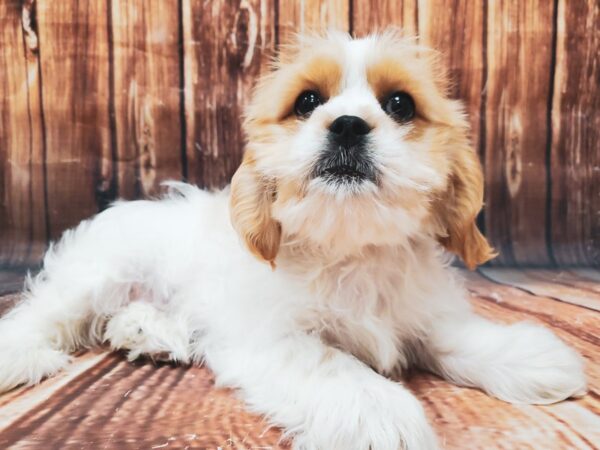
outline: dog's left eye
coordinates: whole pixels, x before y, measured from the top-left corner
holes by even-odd
[[[294,111],[297,116],[302,117],[306,117],[311,114],[313,110],[323,103],[321,98],[318,92],[314,91],[303,91],[298,97],[295,103]]]
[[[412,97],[407,92],[394,92],[383,101],[382,106],[385,112],[397,121],[402,122],[407,122],[413,119],[415,115],[415,103]]]

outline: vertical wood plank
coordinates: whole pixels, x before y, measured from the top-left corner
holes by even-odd
[[[279,16],[278,24],[279,42],[289,42],[294,33],[317,32],[321,32],[331,29],[348,32],[350,31],[350,0],[279,0]]]
[[[182,124],[180,112],[179,10],[177,1],[151,0],[112,0],[112,29],[114,97],[116,144],[116,166],[118,193],[120,197],[133,198],[156,193],[159,182],[165,179],[180,179],[182,175]]]
[[[78,223],[81,219],[97,212],[98,206],[112,196],[112,161],[108,110],[109,104],[109,69],[107,25],[108,5],[106,0],[91,0],[83,2],[74,0],[37,0],[43,99],[43,110],[46,126],[46,142],[47,186],[50,234],[54,239],[63,230]]]
[[[353,0],[352,31],[357,36],[362,36],[376,31],[380,31],[389,26],[401,27],[407,36],[418,35],[418,0],[379,0],[375,1],[367,0]]]
[[[46,245],[46,207],[44,197],[44,170],[43,127],[40,103],[40,93],[38,47],[38,39],[35,28],[35,4],[31,1],[5,0],[0,3],[0,209],[0,266],[34,265],[39,259]]]
[[[485,63],[483,59],[484,43],[484,0],[477,0],[466,2],[458,0],[420,0],[418,4],[419,38],[423,44],[440,51],[452,82],[452,97],[463,100],[469,119],[472,132],[472,143],[476,149],[481,149],[481,111],[483,95],[485,68]]]
[[[487,64],[488,70],[486,115],[486,164],[487,208],[485,216],[485,230],[487,236],[501,253],[498,259],[501,263],[536,264],[547,264],[551,262],[547,249],[545,233],[547,190],[546,148],[548,136],[547,111],[552,65],[553,2],[545,0],[537,0],[525,2],[488,2]]]
[[[241,0],[234,2],[111,0],[76,1],[6,0],[0,4],[0,90],[0,264],[27,264],[37,258],[44,247],[47,230],[53,237],[119,195],[130,198],[153,193],[159,180],[182,176],[182,156],[189,161],[190,180],[206,187],[223,186],[238,165],[243,143],[239,119],[250,88],[274,47],[276,25],[282,42],[293,32],[334,27],[361,35],[391,25],[403,27],[407,33],[419,32],[421,41],[442,51],[456,83],[452,94],[465,100],[473,129],[474,144],[486,150],[487,201],[486,232],[502,253],[499,263],[548,264],[600,264],[600,158],[597,145],[600,123],[598,3],[591,0],[512,2],[461,2],[457,0],[301,0]],[[37,8],[37,16],[23,32],[22,7]],[[181,111],[182,57],[185,88],[185,119]],[[553,38],[556,43],[556,65],[553,69]]]
[[[187,156],[189,180],[205,187],[213,188],[225,186],[240,163],[244,142],[241,127],[241,115],[253,84],[260,72],[264,70],[269,57],[273,51],[275,39],[275,10],[273,0],[239,0],[233,1],[217,0],[209,2],[198,0],[183,0],[183,11],[185,106],[187,137]]]
[[[554,92],[552,108],[551,185],[551,239],[554,256],[558,264],[566,265],[581,264],[600,266],[600,47],[600,4],[595,0],[559,0],[557,20],[557,48]]]

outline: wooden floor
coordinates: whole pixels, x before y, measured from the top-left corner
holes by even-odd
[[[278,449],[287,447],[279,442],[280,431],[267,426],[261,418],[245,412],[243,405],[230,390],[215,388],[213,377],[208,369],[158,366],[143,362],[129,363],[120,355],[95,352],[79,354],[68,371],[33,388],[21,388],[0,396],[0,448],[79,449],[156,449],[161,448],[218,449]],[[445,449],[592,449],[600,446],[600,272],[591,270],[549,271],[487,269],[477,274],[465,273],[473,305],[480,314],[499,322],[509,323],[522,320],[538,322],[550,328],[582,354],[586,360],[590,391],[585,397],[549,406],[517,406],[504,403],[475,390],[455,387],[431,375],[418,373],[406,380],[409,387],[422,401]],[[5,310],[17,296],[2,297],[0,305]]]

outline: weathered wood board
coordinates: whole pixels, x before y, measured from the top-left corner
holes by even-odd
[[[180,180],[182,176],[182,153],[184,144],[182,108],[183,104],[180,52],[180,33],[179,10],[163,0],[113,0],[111,4],[111,84],[114,114],[111,124],[113,135],[113,170],[116,175],[114,183],[119,196],[130,199],[157,194],[159,182],[166,179]]]
[[[31,2],[27,2],[22,6],[16,2],[0,2],[0,266],[7,265],[17,266],[35,264],[40,258],[47,242],[47,213],[45,175],[45,154],[40,75],[38,39],[31,22],[34,10]]]
[[[547,250],[545,233],[547,216],[547,185],[546,152],[548,136],[548,122],[547,99],[551,88],[552,36],[553,3],[543,0],[526,2],[490,2],[487,20],[487,77],[485,165],[487,196],[487,203],[490,213],[485,215],[485,232],[501,251],[498,261],[506,263],[543,264],[551,263]]]
[[[556,36],[557,43],[554,90],[552,94],[550,173],[550,221],[549,246],[558,265],[586,264],[598,266],[600,262],[600,4],[596,1],[571,0],[559,0],[558,4]]]
[[[131,363],[119,354],[90,352],[80,354],[68,371],[35,387],[19,388],[0,397],[0,447],[37,449],[126,448],[274,449],[290,448],[280,441],[281,430],[269,427],[263,418],[248,413],[234,392],[214,386],[214,377],[207,368],[188,368],[166,365],[156,366],[142,361]],[[580,352],[585,359],[590,392],[582,398],[547,406],[511,405],[490,397],[474,389],[459,388],[428,374],[412,373],[405,382],[423,404],[445,450],[540,449],[558,450],[597,449],[600,442],[600,315],[597,311],[542,294],[527,293],[514,272],[504,272],[501,284],[475,273],[464,274],[474,309],[480,314],[496,322],[511,323],[523,320],[533,321],[549,328]],[[575,287],[589,288],[593,279],[568,272],[537,272],[526,274],[546,279],[566,280]],[[0,298],[0,315],[4,305],[14,302],[17,296]],[[564,286],[562,280],[556,292],[561,292]],[[545,286],[551,291],[552,282]]]
[[[111,169],[111,143],[109,121],[109,101],[108,2],[104,0],[92,0],[84,2],[73,0],[55,1],[47,0],[36,2],[36,20],[38,32],[42,98],[42,112],[44,120],[46,183],[49,236],[56,239],[65,228],[73,226],[85,217],[97,212],[100,206],[113,199]]]
[[[283,43],[290,42],[296,33],[302,33],[321,32],[325,30],[332,29],[346,32],[350,32],[350,23],[351,19],[350,14],[351,4],[346,0],[331,0],[327,1],[321,0],[279,0],[278,29],[278,42]]]
[[[374,2],[369,0],[356,0],[352,2],[353,7],[352,22],[352,30],[358,37],[376,31],[381,31],[390,26],[400,28],[408,35],[415,35],[419,33],[418,26],[419,18],[419,2],[416,0],[405,0],[401,1],[391,0],[382,0]]]
[[[484,122],[482,118],[482,109],[485,97],[484,82],[487,76],[486,69],[487,61],[484,60],[484,45],[488,36],[484,36],[485,25],[484,21],[485,15],[484,0],[476,0],[467,2],[452,0],[437,0],[422,3],[419,7],[418,23],[420,42],[439,51],[450,76],[452,80],[451,95],[463,101],[469,118],[472,131],[472,142],[474,147],[479,150],[482,156],[484,149],[482,139]]]
[[[221,0],[208,2],[199,0],[183,0],[183,48],[185,91],[186,141],[186,158],[188,179],[203,187],[214,188],[223,187],[233,174],[240,162],[244,143],[241,127],[242,106],[247,101],[253,82],[266,66],[269,56],[273,55],[275,39],[275,19],[273,0],[227,1]]]
[[[407,35],[418,34],[418,42],[440,50],[454,81],[450,94],[463,100],[472,128],[472,141],[486,167],[486,207],[480,223],[500,255],[494,264],[551,266],[574,265],[600,266],[600,72],[600,3],[594,0],[505,2],[442,0],[239,0],[234,2],[193,0],[93,0],[89,1],[3,0],[0,11],[0,266],[21,267],[35,264],[51,238],[120,197],[135,198],[155,194],[159,183],[166,179],[185,179],[211,189],[225,186],[239,163],[244,143],[240,117],[255,80],[279,45],[288,42],[294,33],[333,28],[359,36],[391,26],[402,28]]]

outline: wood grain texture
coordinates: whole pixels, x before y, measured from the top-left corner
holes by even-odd
[[[181,179],[183,173],[182,164],[182,136],[183,124],[180,117],[182,98],[180,94],[180,71],[181,65],[179,49],[180,26],[177,2],[166,2],[162,0],[112,0],[111,8],[112,42],[112,69],[114,112],[116,171],[117,175],[116,184],[119,197],[130,199],[157,194],[159,182],[166,179]]]
[[[44,138],[43,120],[40,101],[40,83],[38,41],[34,23],[35,7],[32,1],[5,0],[0,3],[0,266],[20,266],[32,264],[39,260],[46,245],[46,226]]]
[[[13,269],[14,270],[6,269],[0,270],[0,296],[2,296],[20,291],[24,285],[24,278],[27,272],[22,269],[23,268]],[[0,315],[2,311],[2,307],[0,305]]]
[[[352,31],[357,36],[361,36],[376,31],[380,31],[389,26],[393,26],[402,29],[407,36],[414,36],[419,33],[418,26],[418,0],[353,0]]]
[[[98,211],[99,205],[111,200],[112,162],[109,120],[109,65],[107,13],[108,9],[107,0],[91,0],[83,2],[72,0],[37,0],[36,4],[43,98],[43,113],[45,121],[48,212],[50,237],[55,238],[65,229]]]
[[[350,4],[349,0],[279,0],[278,31],[278,42],[283,43],[290,42],[293,38],[293,33],[321,33],[330,29],[348,32],[350,31]]]
[[[130,363],[118,355],[111,355],[79,376],[53,396],[29,412],[22,415],[0,434],[0,446],[33,447],[43,445],[47,448],[101,448],[105,446],[112,448],[201,448],[205,449],[228,448],[245,449],[267,444],[276,447],[280,432],[270,428],[261,418],[245,411],[242,403],[233,396],[230,390],[215,388],[213,375],[205,368],[185,368],[166,365],[156,367],[146,362]]]
[[[0,11],[0,266],[28,267],[38,262],[48,238],[56,238],[64,229],[104,207],[117,197],[136,198],[155,193],[158,182],[168,178],[183,178],[207,188],[226,186],[240,160],[244,141],[240,117],[252,86],[278,42],[287,42],[292,32],[334,27],[360,36],[393,25],[441,50],[455,83],[451,94],[464,100],[473,131],[473,142],[485,163],[486,185],[485,232],[501,253],[496,265],[600,265],[600,152],[598,148],[600,124],[600,50],[600,4],[593,0],[472,1],[444,0],[216,0],[95,0],[89,1],[3,0]]]
[[[545,234],[547,205],[546,147],[548,138],[547,107],[551,81],[552,57],[553,2],[541,0],[522,2],[489,2],[487,22],[487,62],[488,72],[487,85],[485,167],[487,194],[487,207],[491,212],[485,216],[485,230],[488,237],[500,252],[499,263],[548,264],[552,262],[547,251]]]
[[[17,293],[18,294],[12,294],[4,295],[0,296],[0,316],[4,315],[9,309],[13,307],[13,305],[17,303],[21,295]],[[2,279],[2,283],[5,283],[6,280]],[[9,283],[13,282],[10,279]],[[21,283],[20,282],[22,288],[22,282]],[[22,281],[22,277],[21,280]]]
[[[83,373],[102,362],[102,360],[108,357],[108,353],[97,350],[80,352],[66,369],[45,382],[35,386],[31,386],[11,391],[5,395],[0,400],[0,430],[10,426],[23,414],[31,410],[36,408],[51,397],[58,391]]]
[[[476,149],[481,149],[481,111],[484,92],[485,62],[483,58],[484,52],[484,32],[485,16],[484,0],[478,0],[467,2],[458,0],[419,1],[418,17],[420,42],[439,51],[452,81],[451,97],[462,100],[471,125],[472,137],[472,143]]]
[[[600,267],[600,47],[600,2],[593,0],[558,1],[556,63],[552,110],[551,183],[551,245],[557,264],[587,264]]]
[[[198,0],[183,0],[183,27],[185,68],[184,72],[185,90],[185,111],[187,127],[187,159],[189,180],[201,186],[210,188],[223,187],[230,179],[240,162],[244,143],[241,127],[241,114],[253,84],[260,72],[265,69],[269,57],[274,51],[275,18],[273,0],[239,0],[230,2],[222,0],[209,2]]]
[[[49,380],[34,388],[20,388],[0,397],[0,448],[129,448],[278,449],[290,448],[280,441],[280,430],[269,427],[262,417],[250,414],[232,391],[215,387],[213,374],[206,368],[158,366],[142,361],[130,363],[118,354],[104,355],[84,353],[77,356],[69,372]],[[490,397],[477,390],[457,387],[432,375],[416,372],[408,375],[404,382],[420,400],[445,450],[538,449],[560,450],[595,449],[600,441],[600,318],[597,312],[547,297],[533,294],[512,285],[511,277],[507,277],[507,284],[494,282],[476,273],[465,273],[466,283],[475,312],[497,322],[510,323],[525,320],[536,322],[551,329],[581,353],[585,359],[590,391],[585,397],[547,406],[511,405]],[[590,277],[582,279],[572,272],[547,272],[548,277],[588,285]],[[0,306],[5,303],[0,297]]]
[[[496,282],[516,287],[536,295],[545,296],[600,312],[600,283],[584,279],[567,271],[555,271],[535,269],[489,268],[481,268],[479,273]]]
[[[535,295],[520,288],[502,283],[492,283],[474,272],[466,275],[468,279],[468,288],[475,297],[486,301],[475,303],[475,310],[486,317],[503,322],[510,323],[526,320],[537,322],[552,329],[559,337],[567,342],[582,355],[586,362],[586,376],[588,377],[590,396],[580,400],[588,403],[597,404],[599,391],[600,369],[600,316],[597,311],[584,308],[569,303],[558,301],[550,297]]]

